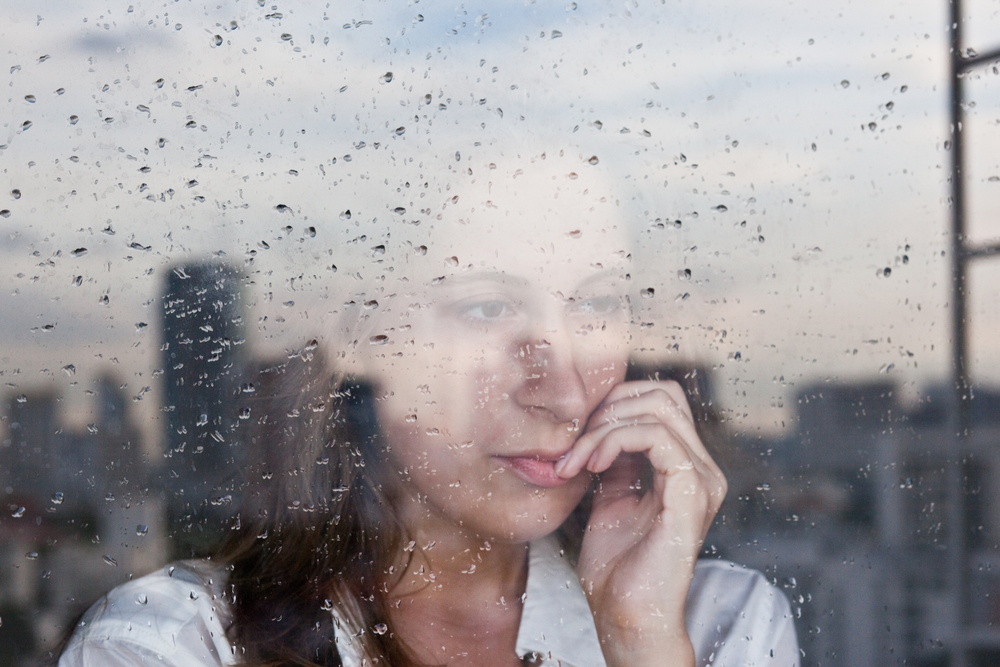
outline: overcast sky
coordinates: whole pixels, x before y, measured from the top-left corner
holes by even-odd
[[[695,360],[716,367],[720,402],[740,428],[777,432],[788,425],[794,393],[810,382],[889,378],[913,400],[928,384],[946,378],[948,360],[947,21],[944,1],[787,2],[771,1],[561,2],[263,2],[74,2],[1,0],[5,17],[0,34],[6,108],[0,126],[0,245],[0,375],[19,391],[55,384],[76,423],[87,421],[87,388],[94,376],[112,369],[133,392],[154,388],[137,406],[154,417],[157,404],[159,294],[166,271],[179,262],[224,256],[254,278],[247,298],[254,308],[251,344],[271,351],[294,347],[321,302],[291,294],[301,273],[316,294],[339,294],[348,278],[320,271],[345,232],[340,217],[352,187],[393,146],[417,147],[443,133],[472,133],[484,123],[518,123],[608,145],[627,178],[648,186],[649,218],[640,222],[643,268],[636,274],[656,292],[650,306],[656,322],[636,343],[651,358]],[[977,138],[970,166],[973,235],[989,239],[999,183],[996,74],[987,69],[971,83],[969,130]],[[974,375],[986,384],[1000,381],[1000,347],[996,339],[997,268],[975,273],[972,322]],[[985,49],[999,22],[987,3],[970,3],[969,45]],[[681,228],[656,229],[655,218],[683,221]]]

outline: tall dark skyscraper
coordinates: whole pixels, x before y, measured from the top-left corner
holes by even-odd
[[[242,461],[241,450],[235,438],[238,415],[238,397],[244,371],[242,285],[240,276],[228,265],[221,263],[192,263],[175,266],[168,275],[163,296],[163,376],[165,400],[166,455],[161,480],[175,543],[180,551],[205,544],[232,510],[233,481]]]

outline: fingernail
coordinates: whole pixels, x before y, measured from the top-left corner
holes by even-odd
[[[568,457],[569,456],[565,455],[558,459],[554,465],[554,469],[557,475],[560,475],[562,471],[565,467],[568,462]]]

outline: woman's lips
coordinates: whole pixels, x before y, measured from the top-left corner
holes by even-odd
[[[555,470],[556,461],[545,461],[529,457],[497,457],[511,468],[515,474],[524,481],[537,486],[549,488],[560,486],[566,483],[570,480],[560,477]]]

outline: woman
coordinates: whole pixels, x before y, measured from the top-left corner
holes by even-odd
[[[611,187],[622,183],[577,150],[543,152],[525,142],[422,149],[418,161],[393,160],[354,191],[356,225],[341,232],[366,254],[365,292],[354,294],[338,315],[343,325],[278,369],[280,406],[252,409],[260,427],[254,442],[266,451],[231,539],[212,560],[186,561],[117,589],[89,611],[60,659],[61,664],[294,665],[797,665],[798,651],[787,601],[760,576],[720,561],[697,562],[698,552],[725,494],[727,482],[699,439],[685,394],[675,382],[625,381],[630,331],[630,220],[638,218],[634,201]]]

